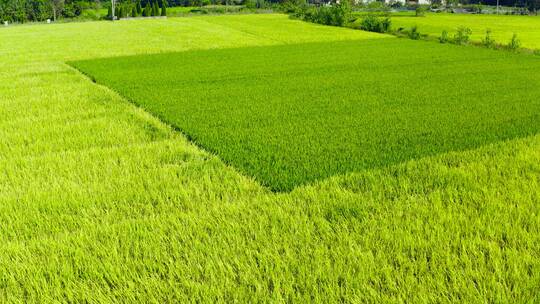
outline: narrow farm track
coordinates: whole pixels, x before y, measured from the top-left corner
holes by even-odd
[[[513,302],[537,301],[540,281],[540,135],[493,144],[469,151],[444,154],[391,167],[334,177],[284,194],[273,194],[196,146],[152,116],[66,66],[64,62],[72,60],[199,49],[268,45],[282,43],[374,39],[375,34],[300,23],[279,15],[186,18],[109,23],[105,22],[23,26],[0,29],[0,280],[0,303],[84,302],[107,303],[146,302],[256,302],[266,298],[268,302]],[[248,27],[250,34],[241,33]]]

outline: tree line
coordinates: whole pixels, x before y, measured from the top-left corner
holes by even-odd
[[[53,21],[62,18],[75,18],[80,16],[86,10],[96,10],[103,7],[108,9],[109,12],[107,16],[110,19],[112,12],[110,0],[105,2],[97,1],[61,0],[0,0],[0,21],[6,21],[10,23],[41,22],[49,19]],[[166,10],[169,5],[166,0],[148,0],[133,2],[133,0],[126,0],[122,1],[116,0],[115,16],[124,17],[149,16],[166,16]]]
[[[10,23],[41,22],[48,19],[55,20],[62,18],[75,18],[80,16],[86,11],[104,8],[110,10],[106,17],[110,18],[111,14],[111,4],[110,0],[7,0],[0,0],[0,21],[7,21]],[[183,6],[225,5],[239,5],[243,4],[248,0],[138,0],[116,0],[115,15],[124,17],[143,16],[155,16],[166,15],[166,7]],[[263,0],[270,2],[277,2],[282,0]]]
[[[98,2],[77,1],[69,0],[0,0],[0,21],[16,22],[23,23],[29,21],[43,21],[48,19],[55,20],[59,18],[71,18],[79,16],[85,9],[96,8],[101,4]]]
[[[109,12],[107,16],[111,17],[110,1],[106,0],[63,0],[0,0],[0,21],[16,22],[21,23],[32,21],[44,21],[48,19],[55,20],[62,18],[74,18],[80,16],[85,10],[98,9],[102,7],[109,8]],[[133,0],[117,0],[116,16],[124,17],[147,16],[166,16],[166,7],[177,6],[200,6],[212,4],[215,5],[224,5],[245,4],[248,0],[140,0],[136,2]],[[499,4],[504,6],[525,8],[530,12],[537,12],[540,8],[540,0],[499,0]],[[453,5],[462,4],[473,4],[496,5],[498,0],[431,0],[432,4],[452,3]],[[301,2],[319,5],[329,2],[340,2],[335,0],[263,0],[267,3],[274,4],[282,3],[286,7],[288,3],[292,3],[297,4]],[[369,2],[365,0],[363,1],[351,1],[357,4],[360,2]],[[386,3],[390,4],[397,0],[391,0]]]
[[[163,0],[161,1],[155,0],[157,1],[144,1],[146,2],[145,6],[140,0],[135,3],[129,1],[119,2],[116,7],[115,17],[119,18],[134,17],[140,17],[163,16],[167,16],[167,12],[168,2]],[[112,9],[110,5],[109,7],[107,17],[112,20]]]

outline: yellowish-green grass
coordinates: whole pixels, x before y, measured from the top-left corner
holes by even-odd
[[[416,25],[420,33],[429,35],[435,37],[439,37],[444,30],[448,31],[449,35],[453,36],[459,27],[466,27],[472,30],[471,40],[479,42],[485,37],[487,28],[492,31],[492,37],[497,43],[504,44],[508,44],[514,33],[518,35],[523,47],[533,49],[540,49],[540,16],[494,15],[449,14],[435,13],[430,13],[423,17],[406,17],[392,18],[392,27],[395,29],[404,28],[408,29]]]
[[[0,302],[184,302],[188,301],[267,302],[514,302],[539,301],[540,267],[540,136],[497,143],[474,150],[411,161],[400,165],[336,177],[285,194],[274,194],[224,164],[221,160],[189,143],[181,134],[65,65],[64,61],[134,54],[317,41],[373,39],[377,35],[298,22],[279,15],[258,15],[150,20],[13,27],[0,29]]]

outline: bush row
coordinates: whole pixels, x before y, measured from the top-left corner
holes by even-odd
[[[515,32],[509,42],[505,45],[500,44],[495,41],[492,37],[492,32],[490,29],[486,29],[485,37],[481,41],[480,45],[489,48],[499,48],[503,47],[510,50],[518,50],[521,46],[521,42]],[[470,39],[470,35],[472,34],[472,30],[468,28],[464,27],[457,28],[456,34],[452,37],[450,37],[447,31],[443,31],[438,39],[440,43],[449,43],[460,44],[460,45],[469,43]]]
[[[346,26],[372,32],[384,33],[388,33],[403,37],[407,37],[414,40],[424,39],[428,39],[428,35],[420,33],[416,25],[408,29],[401,28],[393,32],[391,27],[392,23],[390,18],[373,14],[369,14],[361,19],[360,23],[351,22],[352,20],[343,17],[341,7],[337,6],[331,11],[332,7],[324,9],[320,8],[315,10],[301,11],[302,13],[295,11],[296,17],[307,21],[329,25],[342,26]],[[521,49],[521,42],[515,32],[507,44],[501,44],[496,42],[491,35],[492,31],[488,29],[485,36],[480,43],[474,43],[474,44],[490,48],[505,49],[515,51]],[[470,43],[470,37],[472,34],[472,29],[465,27],[459,27],[454,35],[450,36],[448,31],[443,31],[441,35],[437,40],[441,43],[449,43],[461,45]],[[536,50],[534,54],[540,55],[540,50]]]
[[[295,18],[310,22],[327,25],[338,26],[346,26],[351,20],[351,5],[346,1],[342,1],[339,3],[331,5],[323,5],[319,6],[309,5],[305,2],[301,3],[296,3],[292,1],[288,1],[283,5],[283,9]]]

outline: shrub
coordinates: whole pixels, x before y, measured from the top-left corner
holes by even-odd
[[[384,11],[388,9],[384,2],[380,1],[371,1],[367,3],[367,8],[372,11]]]
[[[119,20],[120,19],[123,17],[123,10],[122,6],[120,6],[117,11],[117,14],[116,14]]]
[[[292,15],[305,21],[327,25],[338,26],[343,26],[349,22],[351,18],[351,10],[349,5],[347,1],[343,1],[342,3],[331,5],[333,6],[311,7],[307,5],[302,5],[298,7]]]
[[[110,6],[109,5],[107,15],[107,19],[111,19],[111,20],[113,19],[112,14],[112,7]]]
[[[426,10],[427,9],[423,6],[419,5],[420,6],[417,6],[415,10],[415,14],[417,17],[421,17],[425,16]]]
[[[285,13],[294,15],[299,9],[304,8],[305,8],[306,4],[306,0],[284,0],[280,6],[280,10]]]
[[[251,10],[258,9],[263,9],[269,7],[269,3],[268,3],[264,0],[244,0],[245,9],[246,8]],[[209,0],[202,0],[205,1],[211,1]]]
[[[220,7],[217,7],[212,9],[214,13],[218,14],[222,14],[226,12],[225,9],[224,9]]]
[[[334,5],[329,8],[330,20],[331,21],[329,25],[342,26],[349,22],[351,18],[351,9],[349,4],[348,1],[342,1],[340,4]]]
[[[482,41],[482,43],[485,47],[489,48],[493,48],[495,45],[495,41],[491,36],[491,32],[492,32],[489,28],[488,30],[487,28],[485,37]]]
[[[103,16],[102,16],[98,10],[92,9],[85,9],[78,18],[81,20],[94,20],[96,21],[102,19]],[[110,16],[106,16],[107,18]]]
[[[457,44],[465,44],[469,42],[470,36],[472,34],[472,30],[470,28],[464,27],[459,27],[457,30],[457,32],[454,37],[454,42]]]
[[[409,38],[415,40],[419,40],[421,36],[420,32],[418,30],[417,26],[413,26],[411,29],[407,34]]]
[[[389,32],[391,29],[391,19],[389,18],[384,18],[381,23],[382,28],[384,32]]]
[[[255,9],[257,5],[256,1],[254,0],[246,0],[244,3],[245,7],[249,9]]]
[[[314,22],[327,25],[333,25],[331,8],[326,6],[323,6],[315,10],[315,13],[312,18]]]
[[[286,0],[281,3],[281,5],[279,5],[279,10],[284,13],[289,14],[293,14],[295,11],[297,6],[291,1]]]
[[[508,49],[512,50],[516,50],[520,48],[521,46],[521,42],[518,38],[516,33],[514,33],[508,45],[507,44]]]
[[[445,43],[451,42],[450,41],[450,37],[449,39],[448,32],[445,30],[443,30],[440,37],[439,38],[439,42],[444,44]]]
[[[137,12],[136,7],[133,7],[131,13],[131,17],[137,17]]]
[[[360,25],[360,29],[367,31],[383,33],[390,31],[391,26],[391,22],[390,18],[378,18],[377,16],[373,15],[370,14],[363,19]]]

